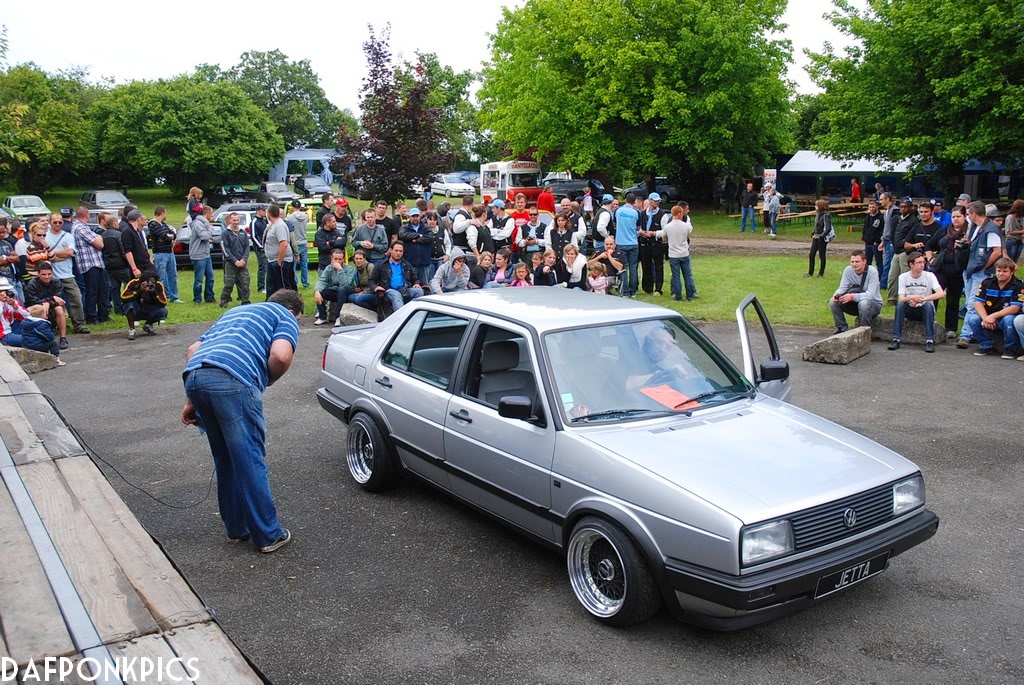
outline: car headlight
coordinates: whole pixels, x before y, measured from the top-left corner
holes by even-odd
[[[791,524],[788,520],[781,520],[752,527],[743,531],[741,541],[741,561],[743,565],[750,565],[779,557],[792,552],[794,548],[794,542]]]
[[[916,476],[900,482],[893,486],[893,515],[898,516],[909,511],[911,511],[923,505],[925,500],[925,488],[923,479],[921,475]]]

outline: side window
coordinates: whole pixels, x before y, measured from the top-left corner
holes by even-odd
[[[512,396],[527,396],[536,403],[538,398],[528,342],[521,334],[485,324],[481,328],[475,343],[463,392],[464,396],[495,408],[502,398]]]
[[[419,311],[408,319],[383,356],[381,361],[386,365],[404,371],[408,370],[414,344],[427,312]]]
[[[453,372],[456,357],[468,324],[467,320],[435,312],[419,311],[407,321],[382,358],[383,363],[440,388],[447,388]]]

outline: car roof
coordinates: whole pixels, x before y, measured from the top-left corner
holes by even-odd
[[[541,334],[551,330],[570,328],[578,326],[611,324],[615,322],[678,315],[677,313],[660,306],[612,296],[603,296],[575,289],[539,286],[480,289],[427,296],[416,300],[417,303],[436,303],[501,317],[529,326]]]
[[[227,203],[218,207],[214,213],[218,215],[230,211],[256,211],[259,207],[269,208],[269,204],[263,203],[245,202],[247,203]]]

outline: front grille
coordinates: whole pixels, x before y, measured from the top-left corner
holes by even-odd
[[[893,518],[893,488],[894,482],[864,492],[798,512],[789,517],[792,526],[796,551],[801,551],[829,544],[886,522]],[[847,509],[853,509],[856,513],[856,523],[851,527],[846,525],[844,518]]]

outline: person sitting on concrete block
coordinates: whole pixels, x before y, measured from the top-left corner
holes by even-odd
[[[907,319],[923,321],[925,328],[925,352],[934,353],[934,321],[937,301],[946,296],[934,273],[925,270],[926,258],[921,252],[912,252],[908,257],[909,271],[898,276],[898,299],[893,329],[893,340],[887,349],[896,350],[900,349],[903,323]]]
[[[845,318],[847,314],[858,317],[857,325],[870,327],[873,319],[880,313],[882,306],[878,273],[877,268],[868,264],[863,250],[856,250],[851,253],[850,265],[844,269],[840,283],[830,302],[830,307],[836,327],[836,333],[841,333],[849,329]]]
[[[972,298],[972,309],[968,311],[965,324],[979,343],[979,350],[975,352],[975,356],[986,356],[995,353],[992,337],[993,332],[1000,330],[1003,336],[1003,348],[1002,359],[1015,359],[1018,353],[1018,338],[1014,320],[1024,307],[1024,282],[1015,277],[1016,263],[1007,257],[1001,257],[995,263],[995,275],[982,281]],[[966,347],[962,338],[956,346],[961,348]]]

